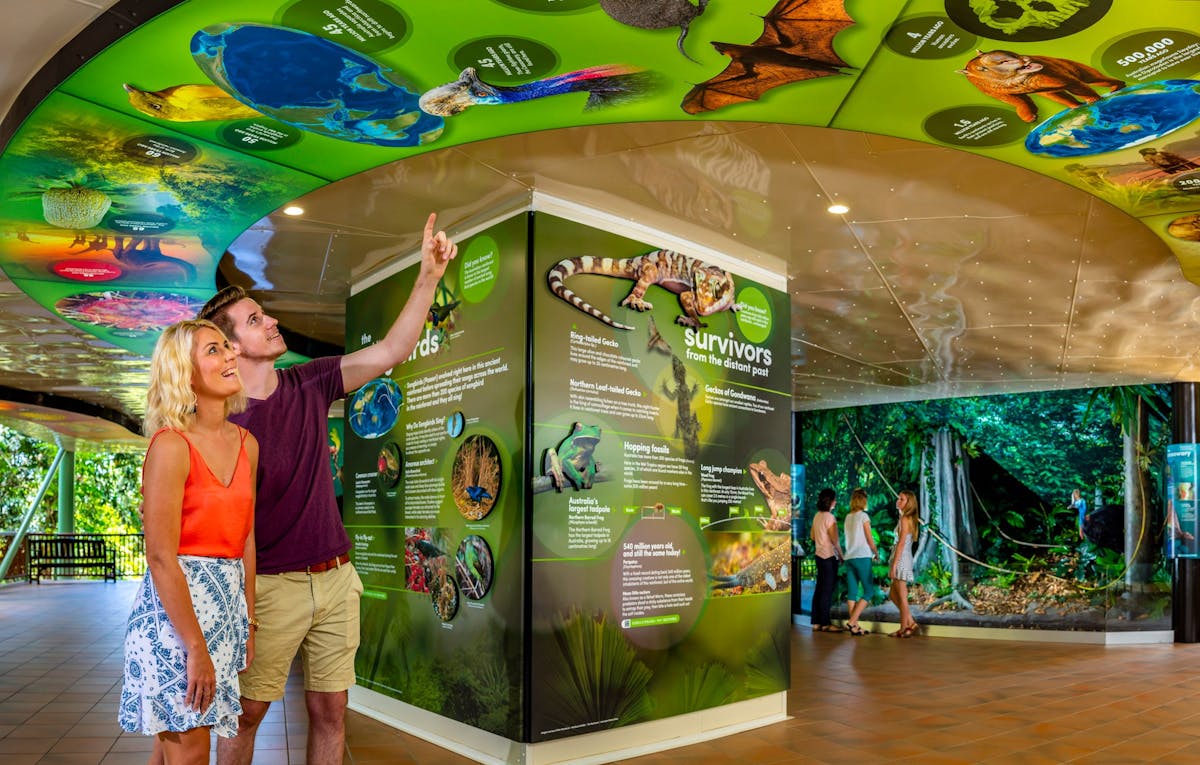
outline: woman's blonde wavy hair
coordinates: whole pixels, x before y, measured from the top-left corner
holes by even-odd
[[[194,369],[193,359],[194,337],[200,328],[210,328],[225,336],[213,322],[205,320],[184,320],[167,327],[158,339],[152,357],[143,432],[151,436],[163,427],[181,430],[189,429],[195,420],[196,397],[191,385]],[[246,408],[246,397],[243,390],[225,400],[225,415],[241,412]]]
[[[905,490],[899,492],[897,496],[904,496],[907,498],[904,508],[901,512],[901,517],[909,517],[913,526],[915,536],[920,525],[919,516],[919,501],[916,494],[911,491]]]
[[[866,492],[863,488],[859,487],[854,489],[851,494],[849,508],[849,512],[856,512],[866,510],[868,503],[868,496]]]

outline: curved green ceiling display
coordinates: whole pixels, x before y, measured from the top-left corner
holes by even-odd
[[[1200,44],[1196,3],[1167,0],[1115,3],[1110,0],[694,0],[458,0],[439,4],[422,0],[188,0],[139,25],[83,65],[31,112],[0,156],[6,195],[0,202],[0,267],[33,298],[68,321],[124,348],[148,353],[160,327],[193,311],[213,291],[216,263],[228,244],[255,221],[307,191],[361,171],[424,152],[497,136],[579,125],[674,120],[725,120],[801,124],[880,133],[959,148],[1014,164],[1079,187],[1144,220],[1176,253],[1188,278],[1200,283],[1200,85]]]

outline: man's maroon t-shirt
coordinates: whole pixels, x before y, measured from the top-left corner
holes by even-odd
[[[234,422],[248,429],[260,442],[255,520],[258,574],[270,574],[304,569],[348,552],[351,546],[337,507],[329,461],[327,414],[331,404],[344,396],[339,356],[318,359],[277,372],[279,385],[268,399],[249,399],[247,411],[229,417]]]

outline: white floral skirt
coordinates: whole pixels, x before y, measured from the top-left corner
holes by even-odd
[[[238,672],[245,668],[248,626],[243,560],[180,555],[178,559],[188,585],[192,602],[215,668],[217,686],[213,703],[200,712],[185,705],[187,684],[186,651],[160,600],[150,573],[146,573],[130,614],[124,646],[125,673],[119,711],[119,724],[124,731],[153,735],[165,731],[180,732],[209,725],[221,737],[235,737],[241,712]]]

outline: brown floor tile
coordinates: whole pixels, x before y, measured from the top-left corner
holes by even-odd
[[[37,761],[37,765],[98,765],[105,755],[103,752],[90,752],[86,753],[53,753],[47,754]]]
[[[18,738],[10,736],[0,740],[0,759],[4,759],[10,754],[43,754],[47,752],[58,742],[58,738]]]
[[[1200,677],[1192,672],[1197,649],[1187,646],[1086,646],[937,638],[901,641],[876,636],[858,640],[796,628],[792,634],[793,687],[788,696],[788,721],[725,738],[624,760],[635,765],[781,765],[908,762],[922,764],[1080,762],[1084,763],[1189,762],[1200,743]],[[115,721],[120,679],[123,623],[132,593],[126,585],[87,584],[30,591],[19,586],[0,589],[6,623],[0,626],[0,765],[143,765],[153,742],[149,737],[121,734]],[[464,765],[471,760],[351,712],[347,722],[347,765]],[[258,735],[254,765],[304,765],[307,722],[302,687],[293,673],[285,699],[272,705]],[[93,617],[86,632],[61,626],[78,622],[81,601]]]
[[[94,752],[107,753],[116,741],[116,735],[112,737],[62,738],[50,750],[50,754]]]
[[[153,748],[154,738],[149,736],[133,735],[127,735],[122,736],[115,741],[110,751],[115,752],[134,752],[145,753],[150,751]]]

